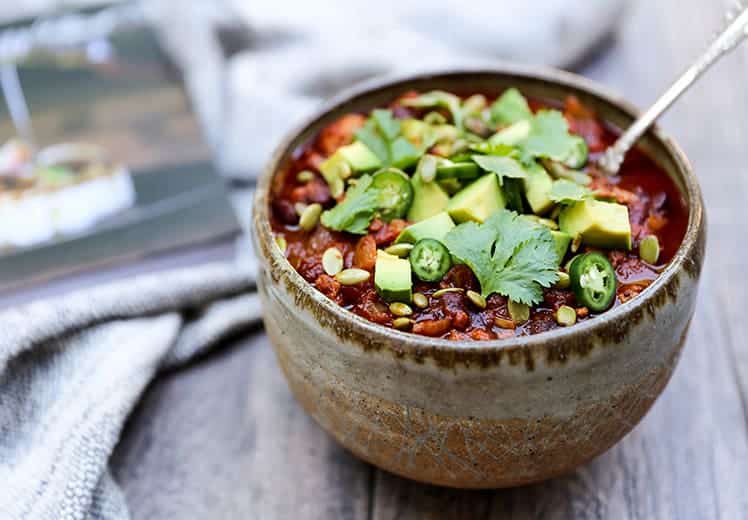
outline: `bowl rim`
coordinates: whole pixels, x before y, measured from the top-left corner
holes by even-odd
[[[457,352],[475,355],[494,355],[502,351],[520,348],[542,347],[550,341],[595,334],[611,323],[643,311],[656,294],[670,286],[676,276],[683,270],[699,240],[704,225],[701,189],[690,162],[678,144],[655,125],[646,133],[661,143],[682,178],[683,189],[678,186],[681,195],[687,197],[688,223],[683,239],[674,256],[655,281],[634,298],[592,319],[571,326],[524,336],[483,341],[436,338],[400,331],[374,323],[340,306],[317,290],[294,269],[277,247],[266,247],[274,241],[269,222],[269,204],[270,186],[284,156],[294,151],[289,149],[295,140],[331,112],[378,91],[414,81],[425,81],[467,75],[519,76],[527,80],[539,80],[582,92],[618,110],[628,117],[637,118],[641,112],[635,106],[596,82],[576,74],[548,67],[504,62],[497,62],[490,65],[470,65],[421,70],[414,73],[396,74],[374,78],[349,87],[322,104],[316,111],[287,133],[274,150],[258,181],[253,201],[252,218],[252,232],[256,254],[261,262],[268,262],[262,255],[263,250],[271,254],[273,266],[283,269],[283,276],[307,298],[311,298],[324,312],[354,328],[380,344],[397,344],[397,353],[432,351],[449,355]]]

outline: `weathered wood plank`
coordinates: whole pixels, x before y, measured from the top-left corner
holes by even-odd
[[[116,480],[122,484],[134,519],[287,518],[361,519],[367,515],[371,469],[341,449],[304,414],[290,395],[265,336],[258,333],[255,337],[247,339],[188,368],[161,378],[151,389],[133,417],[113,460]]]

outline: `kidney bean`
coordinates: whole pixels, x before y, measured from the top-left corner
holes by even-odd
[[[371,235],[367,235],[358,240],[356,245],[353,260],[353,266],[359,268],[371,271],[373,270],[376,262],[377,250],[377,244],[375,239]]]
[[[298,223],[299,217],[294,207],[293,203],[286,199],[274,198],[272,202],[272,206],[273,212],[277,219],[285,224],[294,225]]]

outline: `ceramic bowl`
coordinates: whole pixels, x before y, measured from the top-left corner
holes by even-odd
[[[504,64],[493,68],[451,70],[366,83],[337,97],[279,145],[258,185],[253,211],[253,233],[260,266],[258,285],[264,305],[265,326],[291,390],[307,412],[343,446],[361,458],[385,470],[423,482],[462,488],[492,488],[522,485],[564,474],[610,448],[638,423],[664,388],[677,362],[693,314],[705,243],[705,223],[700,190],[688,161],[676,144],[655,128],[640,144],[675,181],[689,208],[688,227],[681,247],[661,276],[639,296],[605,314],[572,327],[519,338],[486,342],[456,342],[419,336],[381,327],[339,307],[308,284],[289,264],[274,243],[268,219],[271,178],[288,165],[293,151],[334,119],[350,111],[366,111],[385,104],[409,89],[497,93],[513,85],[532,97],[559,101],[572,93],[614,126],[627,126],[637,114],[634,108],[587,80],[565,72]]]

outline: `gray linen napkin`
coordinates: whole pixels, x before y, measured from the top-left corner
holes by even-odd
[[[216,263],[198,267],[147,275],[73,293],[56,299],[34,303],[0,314],[0,519],[123,519],[130,518],[124,497],[108,470],[108,462],[126,419],[148,384],[160,370],[175,368],[203,353],[224,338],[256,325],[260,318],[260,305],[255,290],[253,265]]]

